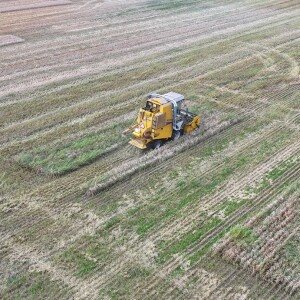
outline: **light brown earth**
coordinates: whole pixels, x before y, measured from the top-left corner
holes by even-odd
[[[102,0],[39,1],[3,0],[0,5],[0,289],[0,299],[300,299],[299,189],[300,57],[300,2],[295,0],[235,0],[172,1],[160,0],[124,1]],[[168,142],[159,150],[142,153],[130,147],[121,133],[134,120],[137,110],[145,102],[145,95],[151,92],[163,93],[173,91],[185,94],[189,109],[200,114],[203,123],[199,130],[174,142]]]

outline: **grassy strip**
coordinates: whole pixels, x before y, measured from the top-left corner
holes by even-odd
[[[251,186],[247,188],[247,191],[249,195],[253,194],[257,194],[263,190],[272,186],[272,182],[279,178],[281,176],[288,170],[298,164],[299,164],[300,160],[299,155],[297,158],[297,156],[284,161],[279,163],[279,165],[275,168],[267,173],[262,180],[257,186]]]
[[[182,240],[177,241],[175,245],[167,249],[167,251],[163,251],[159,253],[158,261],[159,263],[164,262],[170,259],[172,254],[180,253],[175,250],[179,248],[181,252],[182,251],[193,243],[201,240],[201,236],[218,226],[222,225],[225,222],[217,217],[213,217],[210,221],[203,225],[200,229],[196,229],[192,234],[189,234]],[[196,251],[193,255],[189,257],[190,264],[193,265],[197,263],[199,259],[208,253],[216,243],[222,239],[225,235],[232,230],[230,227],[223,230],[215,236],[210,239],[205,245],[205,246],[198,251]],[[242,205],[242,203],[239,203],[239,206],[230,207],[232,211],[226,216],[228,216],[232,213]],[[185,246],[181,249],[177,245]],[[191,236],[195,238],[190,238]],[[239,228],[238,226],[235,228]]]
[[[236,241],[239,244],[244,244],[248,245],[251,243],[255,242],[255,241],[258,237],[258,236],[252,229],[239,225],[237,225],[231,229],[229,233],[230,237],[231,235],[232,240]]]
[[[235,201],[231,199],[232,200],[225,200],[225,201],[221,203],[219,207],[217,207],[218,211],[220,209],[224,216],[225,217],[229,216],[231,214],[240,207],[244,205],[246,202],[246,200],[244,199],[239,201]]]
[[[89,134],[86,136],[77,138],[77,139],[66,144],[53,146],[54,147],[41,147],[29,153],[22,154],[15,159],[23,166],[46,174],[55,175],[61,175],[79,168],[92,162],[99,157],[116,149],[127,141],[127,138],[122,137],[122,132],[126,126],[130,124],[133,120],[129,120],[122,124],[123,125],[118,124],[106,129],[100,130],[97,132]]]

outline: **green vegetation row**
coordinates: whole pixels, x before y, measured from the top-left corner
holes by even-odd
[[[66,141],[60,144],[56,144],[56,147],[40,147],[28,153],[22,154],[17,157],[17,161],[23,166],[39,172],[51,175],[61,175],[79,168],[94,161],[96,159],[124,145],[128,139],[122,136],[122,131],[134,121],[130,120],[120,124],[116,124],[108,128],[102,129],[101,128],[97,131],[78,138],[76,140]]]

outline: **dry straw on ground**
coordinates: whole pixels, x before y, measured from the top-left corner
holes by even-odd
[[[0,35],[0,47],[3,46],[24,42],[24,39],[21,38],[17,36],[11,35]]]

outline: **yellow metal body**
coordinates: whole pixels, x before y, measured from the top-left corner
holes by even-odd
[[[149,143],[155,140],[167,139],[171,138],[173,130],[173,119],[172,104],[162,99],[152,99],[147,101],[148,109],[140,109],[138,116],[136,125],[131,128],[134,138],[129,143],[141,149],[145,149]]]
[[[137,119],[136,124],[129,128],[124,133],[132,132],[134,138],[128,143],[140,149],[146,149],[148,146],[148,144],[156,140],[167,140],[171,138],[173,133],[173,107],[171,102],[169,102],[162,98],[152,98],[148,100],[145,108],[140,109]],[[186,133],[194,130],[199,127],[200,121],[200,117],[195,115],[190,122],[184,124],[182,132]]]

